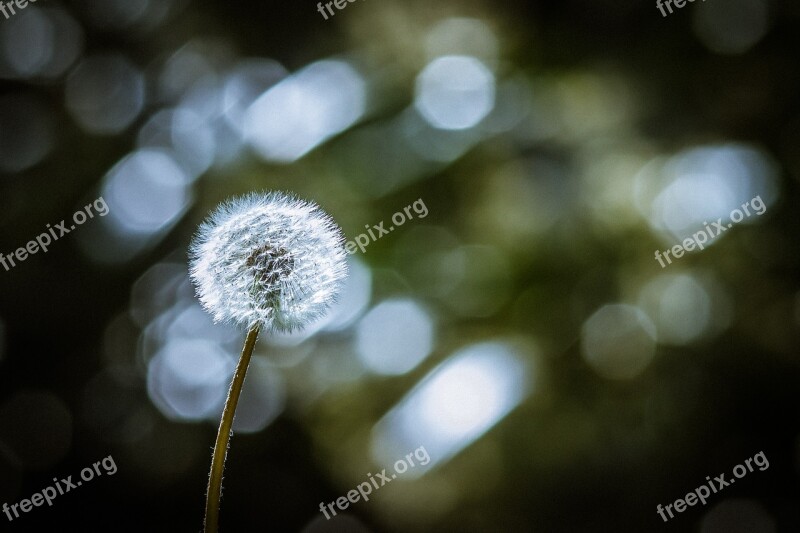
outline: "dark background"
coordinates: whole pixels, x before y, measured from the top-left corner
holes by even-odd
[[[431,214],[374,243],[358,258],[372,273],[370,308],[389,298],[411,299],[430,315],[437,337],[429,356],[409,371],[391,376],[372,371],[357,352],[357,322],[334,332],[322,332],[289,349],[261,340],[257,357],[283,381],[283,393],[265,427],[233,436],[226,471],[220,524],[225,531],[657,531],[746,532],[796,531],[800,523],[800,359],[800,318],[798,194],[800,125],[797,3],[750,0],[694,2],[664,18],[650,1],[514,2],[450,1],[354,2],[325,22],[312,2],[171,1],[159,20],[153,2],[41,1],[0,24],[0,251],[6,255],[102,194],[112,210],[108,218],[96,218],[0,276],[0,501],[14,503],[111,454],[119,469],[13,521],[0,515],[1,531],[200,531],[215,418],[169,416],[148,388],[148,368],[159,349],[146,331],[160,317],[168,328],[174,302],[191,302],[191,292],[153,265],[185,266],[187,245],[198,223],[220,200],[253,190],[286,189],[317,202],[339,222],[349,239],[422,197]],[[185,208],[145,236],[102,229],[122,208],[107,191],[110,169],[137,147],[137,135],[155,112],[184,105],[191,90],[208,82],[191,69],[177,72],[172,92],[163,87],[164,66],[188,47],[203,59],[217,86],[243,58],[272,58],[292,73],[326,58],[351,61],[367,84],[368,104],[360,118],[292,162],[266,161],[248,147],[200,172],[189,186]],[[465,345],[501,338],[530,343],[536,384],[524,402],[428,475],[382,491],[327,523],[318,506],[345,494],[379,466],[369,455],[369,430],[427,374]],[[688,254],[662,271],[652,254],[680,241],[635,206],[638,191],[658,179],[641,169],[700,147],[713,147],[721,167],[744,173],[769,205],[765,215],[736,226],[701,253]],[[497,96],[498,127],[474,127],[475,137],[419,125],[404,145],[395,126],[414,114],[415,78],[427,63],[424,41],[437,23],[455,17],[471,17],[498,43],[492,74],[512,89]],[[650,362],[629,377],[613,377],[588,363],[582,334],[590,317],[607,303],[637,304],[641,289],[656,277],[682,274],[702,281],[712,304],[697,335],[676,343],[656,338]],[[113,134],[87,128],[67,102],[68,82],[84,59],[111,52],[125,56],[144,80],[140,110]],[[762,450],[770,464],[664,524],[655,511]],[[83,35],[80,51],[55,74],[19,70],[12,58],[42,50],[52,54],[82,40],[51,32],[43,18],[18,26],[36,10],[68,16]],[[129,85],[121,78],[85,98],[109,99],[109,109],[125,111]],[[719,199],[700,185],[675,201],[690,206]],[[159,200],[158,193],[138,188],[134,175],[135,208]],[[748,43],[726,47],[716,37],[754,34]],[[753,197],[734,179],[734,191],[733,208]],[[231,359],[238,354],[244,332],[223,344]],[[736,146],[770,163],[748,165]],[[215,129],[217,147],[234,133]],[[142,289],[145,272],[160,290]],[[467,37],[454,48],[481,44]],[[627,339],[608,340],[622,351]],[[203,123],[219,123],[219,111]]]

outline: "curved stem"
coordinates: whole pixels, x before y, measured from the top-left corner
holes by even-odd
[[[223,411],[213,453],[207,493],[205,521],[205,533],[217,533],[222,480],[225,462],[235,413],[247,370],[259,333],[259,326],[253,326],[248,333],[243,350],[236,368]]]

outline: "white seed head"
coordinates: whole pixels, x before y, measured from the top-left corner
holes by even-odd
[[[201,303],[217,322],[229,322],[248,327],[258,325],[274,331],[291,331],[302,327],[323,316],[336,297],[347,272],[342,233],[332,218],[315,204],[278,192],[253,194],[231,200],[219,206],[199,228],[190,247],[190,275]]]

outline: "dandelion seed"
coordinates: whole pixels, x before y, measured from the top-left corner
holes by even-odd
[[[219,322],[230,322],[249,327],[259,325],[271,330],[288,331],[300,328],[321,317],[335,299],[347,271],[342,233],[332,219],[314,204],[279,193],[255,194],[232,200],[221,206],[201,225],[190,249],[190,273],[202,306]]]

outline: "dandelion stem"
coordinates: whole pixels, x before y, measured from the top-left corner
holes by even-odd
[[[238,363],[232,381],[221,418],[217,437],[214,448],[207,492],[205,523],[205,533],[218,533],[218,520],[221,495],[221,486],[226,456],[231,434],[231,430],[238,402],[253,350],[259,334],[259,326],[254,326],[249,331]]]

